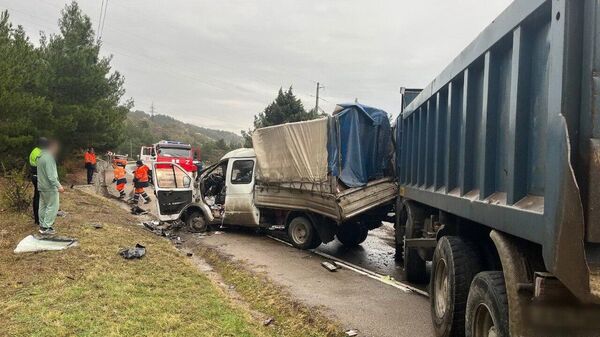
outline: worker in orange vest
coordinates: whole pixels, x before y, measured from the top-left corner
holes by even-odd
[[[150,198],[145,191],[144,188],[149,186],[149,175],[148,177],[149,168],[142,163],[141,159],[136,162],[137,167],[134,173],[134,184],[135,192],[133,201],[134,205],[138,203],[140,196],[145,200],[145,204],[149,203],[151,199]]]
[[[86,151],[84,155],[85,167],[87,171],[87,184],[92,184],[93,175],[96,169],[96,156],[93,147],[89,147],[87,151]]]
[[[125,164],[119,161],[117,161],[114,165],[114,169],[113,173],[114,175],[113,182],[116,183],[116,189],[119,193],[119,199],[123,199],[126,195],[125,190],[125,186],[127,182],[126,176],[125,165]]]

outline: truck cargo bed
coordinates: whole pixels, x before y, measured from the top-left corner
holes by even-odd
[[[366,186],[346,189],[339,192],[329,184],[314,185],[305,183],[271,184],[257,183],[255,189],[255,202],[257,207],[305,211],[317,213],[340,222],[382,205],[386,204],[395,199],[398,190],[397,185],[390,177],[369,182]]]

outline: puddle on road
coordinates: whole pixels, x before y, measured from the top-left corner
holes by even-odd
[[[325,245],[322,245],[316,249],[319,252],[327,254],[382,275],[390,276],[399,281],[403,280],[401,265],[395,261],[395,244],[393,223],[385,223],[382,227],[369,232],[369,236],[360,246],[351,248],[344,247],[339,241],[335,240]],[[425,284],[421,285],[416,285],[416,287],[422,290],[426,288]]]

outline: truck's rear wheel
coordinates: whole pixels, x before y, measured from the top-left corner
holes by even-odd
[[[407,203],[405,208],[406,212],[406,220],[404,232],[403,249],[403,254],[402,259],[404,263],[404,277],[407,281],[415,283],[424,283],[427,281],[426,262],[419,254],[418,249],[406,247],[406,239],[419,238],[423,236],[424,215],[421,209],[413,204]]]
[[[468,297],[466,312],[466,337],[509,337],[508,304],[504,276],[501,271],[493,271],[491,272],[482,272],[476,275],[471,285]]]
[[[475,248],[469,243],[459,237],[453,236],[446,236],[439,240],[433,257],[430,290],[430,302],[433,325],[437,337],[453,337],[464,336],[465,330],[465,317],[466,303],[471,282],[475,276],[481,269],[481,263]]]
[[[336,235],[337,238],[344,246],[353,247],[360,245],[361,243],[365,241],[368,235],[368,228],[358,222],[348,222],[350,223],[345,223],[340,226]]]
[[[298,216],[293,218],[290,222],[288,226],[288,235],[290,239],[293,246],[300,249],[313,249],[317,247],[322,243],[311,221],[306,217],[302,216]]]
[[[186,218],[186,223],[191,232],[198,233],[206,232],[208,229],[208,225],[202,213],[197,211],[190,213]]]

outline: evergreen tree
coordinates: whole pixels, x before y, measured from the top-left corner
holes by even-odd
[[[286,92],[281,87],[275,100],[260,113],[254,117],[254,129],[276,125],[293,122],[310,120],[323,116],[312,110],[307,112],[304,107],[300,99],[298,99],[293,93],[291,86]],[[252,147],[252,143],[251,138],[252,130],[244,131],[242,129],[241,133],[245,140],[244,145],[246,147]]]
[[[0,151],[2,155],[1,162],[8,167],[20,166],[26,162],[27,155],[36,139],[40,134],[39,126],[43,126],[43,120],[49,117],[52,105],[41,95],[41,76],[44,72],[44,66],[39,54],[26,36],[22,27],[15,28],[10,24],[8,12],[4,11],[0,15]]]
[[[123,87],[124,79],[118,72],[111,72],[110,57],[99,57],[101,43],[96,41],[90,18],[82,13],[77,3],[73,2],[62,11],[59,22],[60,34],[52,36],[48,39],[42,38],[41,49],[43,57],[47,63],[48,70],[45,79],[46,96],[53,103],[52,114],[53,120],[49,121],[55,136],[59,137],[69,149],[83,148],[91,145],[101,149],[106,149],[120,144],[122,140],[123,123],[131,103],[121,104],[121,100],[125,92]]]

